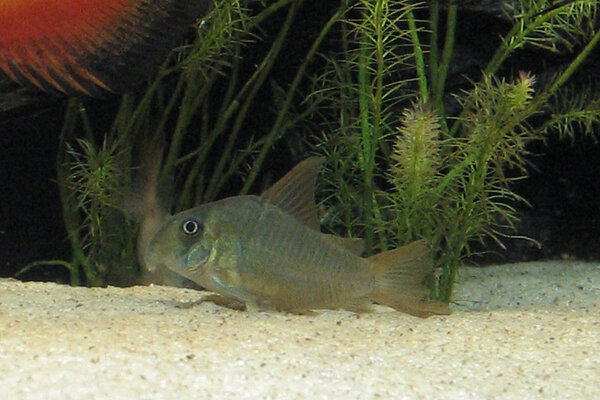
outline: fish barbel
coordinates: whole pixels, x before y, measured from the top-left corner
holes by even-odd
[[[151,270],[165,267],[228,299],[245,303],[248,308],[302,313],[317,309],[347,309],[357,311],[367,311],[373,301],[413,315],[424,317],[434,314],[449,314],[448,304],[427,299],[428,291],[421,283],[430,269],[430,251],[425,241],[417,241],[403,247],[366,258],[359,257],[363,247],[361,239],[345,239],[320,232],[314,197],[315,183],[323,158],[313,157],[302,162],[260,196],[236,196],[198,206],[167,218],[148,243],[143,253],[145,266]]]

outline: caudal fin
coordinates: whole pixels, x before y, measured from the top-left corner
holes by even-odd
[[[372,262],[375,276],[375,289],[370,296],[373,301],[394,308],[399,311],[424,318],[436,314],[450,314],[450,309],[446,303],[428,299],[429,289],[422,284],[426,274],[430,272],[429,256],[430,252],[429,247],[424,241],[420,240],[396,249],[371,256],[368,260]]]

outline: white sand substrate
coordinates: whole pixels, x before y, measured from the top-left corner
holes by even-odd
[[[197,301],[204,293],[192,290],[157,286],[124,288],[88,288],[0,279],[0,399],[419,399],[600,399],[600,265],[580,262],[558,261],[514,264],[482,268],[462,268],[455,292],[454,314],[420,319],[380,306],[372,313],[358,315],[345,311],[321,311],[309,317],[272,312],[240,312],[205,303],[184,309],[176,303]]]

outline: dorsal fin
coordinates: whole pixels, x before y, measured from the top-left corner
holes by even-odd
[[[260,196],[261,200],[274,205],[286,211],[295,217],[301,222],[313,229],[319,230],[320,226],[317,209],[314,196],[316,180],[317,176],[324,161],[323,157],[311,157],[301,162],[268,189]]]

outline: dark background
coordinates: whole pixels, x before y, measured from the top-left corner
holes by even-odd
[[[32,261],[55,259],[69,259],[69,244],[64,230],[57,186],[55,182],[55,160],[65,103],[65,98],[41,96],[38,103],[6,112],[0,112],[0,276],[8,277]],[[516,185],[517,192],[531,202],[531,207],[519,206],[523,217],[518,232],[531,237],[542,243],[540,248],[525,240],[506,240],[507,250],[503,251],[490,245],[488,254],[482,257],[474,257],[471,261],[481,264],[525,260],[540,260],[562,258],[600,261],[600,180],[598,173],[600,166],[600,148],[593,136],[581,133],[572,140],[560,140],[555,136],[549,136],[547,143],[537,143],[531,146],[529,178]],[[461,11],[453,73],[448,84],[458,88],[466,82],[465,76],[476,76],[498,43],[498,37],[510,27],[505,20],[490,10],[467,8]],[[291,76],[313,38],[307,33],[321,26],[333,10],[330,5],[306,3],[291,39],[277,67],[278,79]],[[505,72],[508,76],[518,70],[530,71],[542,76],[569,61],[573,55],[567,53],[553,54],[530,50],[525,50],[512,58]],[[20,276],[21,279],[68,281],[67,271],[61,267],[50,266],[36,269]],[[577,79],[583,84],[595,81],[598,74],[598,49]],[[111,108],[117,98],[110,95],[103,100],[87,99],[88,107]],[[294,162],[281,159],[272,162],[284,170],[292,166]],[[258,115],[255,121],[248,122],[259,128],[265,121]],[[248,66],[252,67],[252,54],[247,54]],[[269,36],[268,26],[264,36]]]

